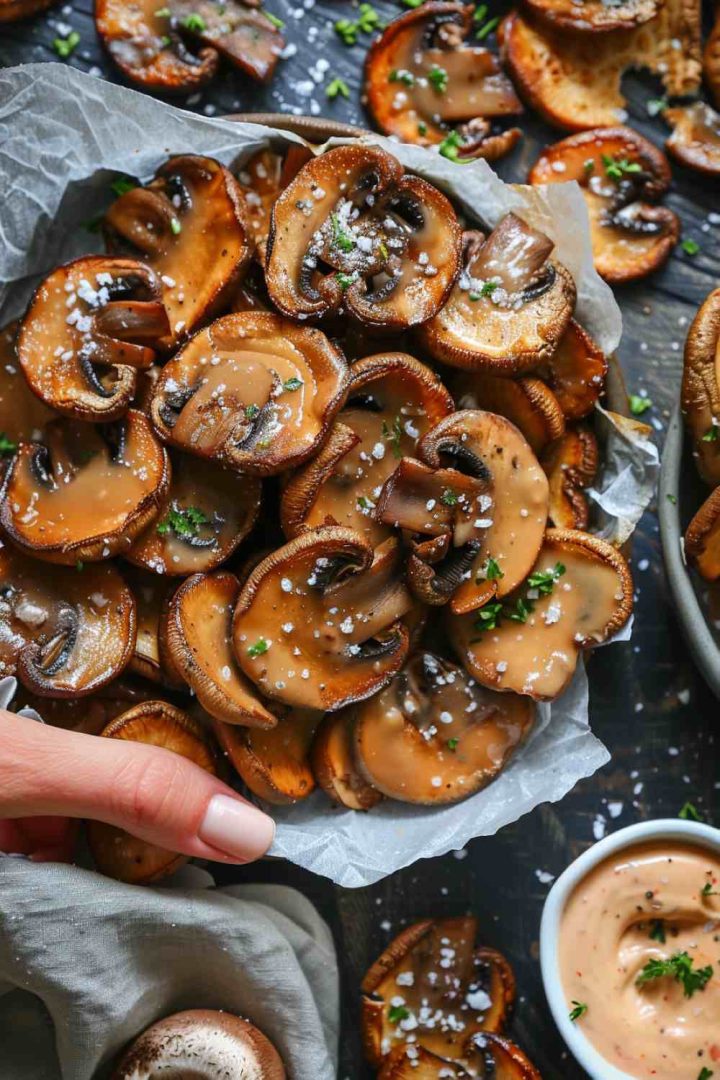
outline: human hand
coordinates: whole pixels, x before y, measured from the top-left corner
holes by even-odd
[[[85,818],[106,822],[160,847],[190,856],[231,863],[246,863],[263,856],[272,843],[275,828],[272,819],[206,771],[171,751],[138,743],[102,738],[43,725],[35,720],[0,710],[0,852],[25,854],[38,861],[71,859],[76,824],[74,819]]]

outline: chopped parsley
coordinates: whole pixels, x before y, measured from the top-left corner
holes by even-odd
[[[664,921],[660,919],[652,920],[649,936],[650,939],[655,940],[663,944],[666,944],[666,934],[664,925]]]
[[[483,570],[485,580],[498,580],[504,577],[504,573],[495,559],[489,556]]]
[[[713,1071],[707,1068],[708,1067],[703,1067],[700,1072],[698,1076],[697,1080],[709,1080],[713,1075]]]
[[[412,72],[405,70],[393,69],[388,76],[388,82],[400,82],[409,87],[413,86],[415,82],[415,78]]]
[[[172,40],[170,36],[164,35],[160,39],[161,45],[164,49],[170,45]]]
[[[382,422],[382,432],[383,438],[390,441],[393,449],[394,456],[398,459],[402,457],[401,443],[402,435],[403,434],[399,416],[396,416],[390,429],[385,421]]]
[[[640,164],[636,162],[631,162],[624,158],[618,159],[611,155],[602,154],[601,159],[608,177],[619,182],[625,176],[642,172],[642,168]]]
[[[343,229],[338,217],[337,213],[333,212],[330,216],[333,233],[333,244],[337,246],[340,250],[346,253],[350,252],[355,246],[355,240]]]
[[[334,29],[345,45],[351,46],[357,44],[358,33],[371,33],[382,26],[379,14],[370,3],[361,3],[358,10],[358,19],[354,21],[347,19],[337,20],[334,24]]]
[[[283,390],[287,392],[295,391],[303,386],[303,381],[296,377],[292,377],[283,382]]]
[[[583,1016],[588,1010],[588,1006],[587,1004],[572,1000],[571,1004],[574,1006],[569,1013],[569,1018],[571,1022],[575,1022]]]
[[[480,609],[473,625],[474,629],[480,632],[498,627],[501,617],[525,624],[530,614],[534,613],[534,598],[526,596],[516,598],[514,605],[508,606],[498,603],[487,604]],[[558,562],[552,569],[532,572],[527,579],[528,589],[535,591],[541,596],[547,596],[551,594],[555,584],[566,571],[565,566]],[[495,560],[488,560],[488,571],[492,562],[493,575],[503,576]],[[489,571],[485,578],[490,578]]]
[[[682,248],[685,253],[690,256],[694,256],[698,254],[700,250],[700,246],[694,239],[688,239],[682,242]]]
[[[335,277],[343,291],[350,287],[357,279],[357,274],[346,274],[341,272],[337,272]]]
[[[388,1019],[391,1024],[396,1024],[403,1020],[408,1018],[410,1014],[408,1009],[404,1006],[391,1006],[388,1011]]]
[[[702,436],[702,441],[709,442],[717,441],[720,436],[720,426],[714,420],[711,426]]]
[[[706,882],[701,891],[701,896],[705,897],[714,896],[720,895],[719,891],[713,889],[713,883],[709,881]]]
[[[543,571],[536,571],[530,574],[527,580],[529,586],[533,589],[537,589],[541,596],[550,595],[556,582],[566,573],[566,567],[558,561],[552,569]]]
[[[589,174],[593,172],[595,168],[595,163],[594,159],[590,158],[584,162],[583,168],[585,172]]]
[[[655,117],[664,111],[668,106],[668,102],[667,98],[654,98],[648,100],[646,104],[646,111],[650,117]]]
[[[182,21],[182,26],[189,31],[199,33],[206,31],[206,24],[204,19],[199,13],[189,13]]]
[[[427,75],[427,79],[430,84],[438,93],[443,94],[446,92],[448,84],[448,72],[434,63]]]
[[[665,959],[658,959],[654,958],[647,961],[636,980],[636,985],[641,986],[663,977],[670,977],[682,985],[684,996],[690,999],[697,991],[704,990],[713,973],[713,969],[711,965],[695,970],[693,968],[693,960],[689,954],[683,951]]]
[[[276,15],[261,8],[262,13],[271,24],[278,29],[283,29],[285,26],[285,22]]]
[[[502,612],[510,619],[517,622],[526,623],[528,616],[533,613],[534,607],[532,602],[519,597],[516,601],[515,609],[506,609]]]
[[[156,17],[163,18],[171,18],[171,12],[169,7],[164,7],[156,9],[155,13]]]
[[[402,0],[402,4],[406,7],[411,9],[415,9],[421,6],[424,0]]]
[[[499,286],[499,282],[493,281],[484,282],[479,291],[473,291],[469,292],[468,297],[473,302],[485,297],[490,297]]]
[[[201,527],[210,523],[209,519],[202,510],[194,506],[186,507],[172,506],[163,520],[157,526],[157,532],[161,535],[167,535],[172,531],[178,538],[185,539],[197,536]]]
[[[464,146],[464,141],[461,137],[458,132],[453,130],[442,141],[438,147],[439,153],[447,159],[457,163],[469,163],[469,159],[462,159],[460,156],[460,148]]]
[[[17,449],[17,443],[8,438],[4,432],[0,432],[0,457],[8,457],[13,455]]]
[[[650,398],[633,394],[629,396],[628,400],[631,413],[635,416],[641,416],[652,407],[652,401]]]
[[[475,629],[481,632],[488,630],[496,629],[499,624],[499,620],[503,613],[503,605],[498,602],[487,604],[479,610],[473,625]]]
[[[253,403],[246,406],[245,409],[245,418],[250,421],[254,419],[259,415],[260,411],[260,407],[256,404]]]
[[[180,234],[182,230],[182,226],[180,222],[175,216],[170,219],[170,224],[171,232],[176,236]]]
[[[138,186],[137,181],[128,176],[122,175],[111,183],[111,189],[114,194],[119,197],[134,189]]]
[[[667,501],[674,505],[677,505],[677,498],[674,494],[670,493],[667,493],[666,496]]]
[[[76,563],[76,571],[81,573],[84,569],[84,563],[81,561],[79,559]]]
[[[387,261],[389,257],[389,252],[387,247],[385,243],[381,241],[378,246],[379,253],[383,260]]]
[[[248,647],[247,651],[248,657],[255,658],[264,654],[268,651],[269,647],[267,640],[263,638],[259,638],[254,644]]]
[[[454,751],[457,747],[459,743],[459,738],[451,738],[447,740],[447,746],[450,750]]]
[[[347,99],[350,95],[349,87],[343,79],[335,77],[328,85],[325,90],[326,97],[330,100],[335,100],[339,95]]]
[[[76,31],[72,31],[66,38],[56,37],[53,41],[52,45],[53,49],[59,57],[65,59],[70,57],[80,42],[80,34]]]
[[[490,19],[477,29],[475,36],[476,40],[482,41],[495,31],[500,22],[500,18],[497,16]]]
[[[427,135],[428,130],[427,125],[423,120],[418,123],[418,133],[421,137]]]
[[[690,820],[698,822],[702,822],[704,820],[692,802],[686,801],[678,813],[678,817],[684,820]]]
[[[365,510],[370,509],[372,505],[368,499],[364,496],[359,496],[356,500],[356,504],[360,509]]]
[[[455,506],[459,501],[459,497],[455,492],[448,488],[443,491],[440,500],[443,504],[449,507]]]

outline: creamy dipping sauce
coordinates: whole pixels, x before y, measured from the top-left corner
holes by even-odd
[[[669,842],[637,845],[619,852],[600,864],[578,884],[568,901],[561,919],[558,948],[562,983],[570,1014],[574,1002],[587,1007],[575,1022],[605,1060],[632,1076],[657,1080],[698,1080],[698,1076],[720,1078],[720,858],[710,850],[689,844]],[[671,974],[646,979],[648,961],[667,961],[684,953],[692,960],[691,975],[687,988]],[[702,971],[711,965],[712,975]]]

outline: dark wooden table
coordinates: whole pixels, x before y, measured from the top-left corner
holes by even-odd
[[[370,888],[347,892],[292,866],[268,863],[242,871],[218,871],[222,881],[263,880],[292,884],[314,901],[333,928],[342,970],[343,1028],[339,1077],[355,1080],[373,1075],[361,1062],[358,1022],[358,984],[364,970],[401,926],[421,916],[476,912],[484,941],[506,952],[518,975],[519,999],[512,1032],[548,1080],[576,1080],[584,1074],[568,1057],[546,1007],[537,960],[539,919],[549,880],[604,832],[644,819],[676,815],[687,799],[710,821],[714,820],[719,757],[715,737],[718,705],[694,669],[669,603],[655,513],[650,509],[636,535],[633,554],[637,604],[632,642],[602,650],[591,662],[591,717],[594,730],[612,751],[612,763],[578,787],[560,805],[544,806],[493,838],[473,841],[465,851],[415,865]],[[692,258],[679,248],[667,267],[649,282],[617,292],[626,324],[620,355],[630,392],[646,390],[654,405],[644,418],[653,424],[661,442],[671,407],[678,394],[685,329],[701,299],[720,282],[720,186],[675,166],[673,190],[666,202],[681,216],[684,237],[696,240],[701,250]],[[260,89],[228,69],[203,94],[180,103],[197,112],[278,111],[320,115],[367,125],[360,101],[362,63],[369,36],[361,35],[357,47],[345,47],[333,30],[333,21],[354,11],[348,4],[268,0],[268,8],[286,21],[286,35],[297,51],[281,64],[272,86]],[[69,28],[79,31],[82,41],[68,62],[106,79],[121,81],[98,44],[88,0],[75,0],[35,19],[0,29],[0,66],[53,59],[52,40]],[[526,139],[498,171],[508,179],[523,181],[540,148],[558,136],[530,114],[522,121]],[[661,146],[665,134],[662,120],[648,117],[646,100],[660,96],[659,85],[648,77],[625,80],[631,103],[628,122]],[[327,100],[324,88],[337,75],[350,86],[350,99]],[[400,7],[386,2],[375,5],[386,20],[398,15]],[[490,15],[503,10],[493,2]]]

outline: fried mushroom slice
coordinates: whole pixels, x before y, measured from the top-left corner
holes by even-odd
[[[12,322],[0,330],[0,483],[7,465],[14,455],[22,441],[28,443],[38,439],[45,425],[53,417],[51,412],[30,389],[18,361],[16,347],[19,322]]]
[[[74,698],[90,694],[114,680],[128,664],[133,654],[136,634],[136,606],[132,594],[113,565],[87,565],[79,572],[75,569],[52,566],[32,560],[8,547],[0,547],[0,676],[15,675],[26,688],[41,697]]]
[[[30,17],[49,8],[54,2],[54,0],[0,0],[0,24],[11,22]]]
[[[161,650],[195,693],[201,705],[214,718],[226,724],[241,724],[249,727],[274,728],[278,719],[260,700],[236,663],[231,646],[233,614],[240,590],[239,580],[231,572],[219,571],[213,574],[195,574],[180,585],[167,607],[160,628]]]
[[[488,605],[475,614],[449,617],[450,642],[467,670],[479,683],[494,689],[517,692],[538,700],[553,700],[561,694],[574,674],[579,654],[609,639],[627,622],[632,610],[632,581],[626,561],[612,545],[581,531],[548,529],[541,552],[526,582],[502,604]]]
[[[581,419],[590,413],[604,391],[608,365],[605,356],[579,323],[572,319],[549,360],[538,369],[538,373],[551,389],[566,420],[573,421]]]
[[[720,114],[703,101],[697,101],[692,104],[663,110],[663,118],[674,128],[666,143],[666,149],[676,161],[703,174],[711,176],[720,176]],[[720,43],[718,49],[720,54]]]
[[[263,10],[259,0],[225,0],[221,6],[212,0],[169,0],[168,31],[187,34],[219,52],[229,62],[256,81],[266,83],[271,80],[285,43],[279,27]]]
[[[513,147],[522,133],[517,128],[502,135],[492,132],[491,121],[522,113],[523,108],[496,56],[488,48],[467,42],[473,26],[473,5],[432,0],[393,20],[372,44],[365,63],[365,95],[370,113],[381,131],[402,141],[428,146],[442,143],[452,131],[453,149],[462,161],[482,157],[494,160]]]
[[[160,1075],[167,1080],[186,1080],[190,1076],[203,1080],[212,1080],[221,1076],[262,1080],[285,1080],[286,1073],[278,1053],[266,1037],[250,1022],[223,1011],[197,1009],[177,1013],[154,1024],[133,1042],[112,1074],[110,1080],[151,1080]]]
[[[170,451],[171,481],[154,521],[135,541],[125,556],[128,560],[157,574],[180,576],[212,571],[229,558],[252,529],[258,517],[261,500],[261,483],[256,477],[242,476],[217,464],[176,451]]]
[[[170,157],[147,185],[135,187],[121,195],[107,211],[103,227],[109,249],[139,257],[155,271],[162,284],[162,296],[169,320],[169,335],[160,343],[166,350],[176,347],[217,311],[229,297],[250,260],[253,246],[245,202],[237,181],[223,165],[208,157],[187,155]]]
[[[354,753],[354,727],[358,708],[353,706],[325,716],[317,730],[313,744],[311,760],[314,774],[318,784],[334,803],[356,811],[367,811],[379,803],[383,798],[382,794],[365,780],[358,770]]]
[[[135,260],[102,256],[87,256],[55,269],[36,290],[20,329],[17,345],[18,358],[31,389],[47,406],[63,414],[94,422],[115,420],[126,412],[136,390],[137,370],[151,366],[159,343],[168,331],[168,318],[161,297],[161,282],[152,269]]]
[[[589,522],[589,505],[584,490],[592,484],[596,476],[599,463],[599,451],[597,441],[591,429],[586,424],[569,428],[564,435],[549,446],[539,461],[548,476],[550,496],[549,520],[556,528],[586,530]]]
[[[375,508],[383,485],[402,457],[413,454],[419,438],[435,423],[455,410],[453,400],[434,372],[409,355],[402,353],[384,353],[364,358],[351,366],[348,398],[327,441],[316,457],[290,479],[282,494],[280,510],[281,523],[286,536],[292,538],[308,527],[336,524],[356,529],[375,547],[391,534],[391,529],[379,522]]]
[[[461,374],[454,382],[453,388],[459,409],[477,409],[482,408],[506,417],[521,431],[535,454],[539,454],[549,443],[564,434],[565,422],[561,407],[553,392],[541,379],[530,377],[511,379],[498,377],[479,372]]]
[[[548,26],[579,33],[596,34],[613,30],[627,30],[646,23],[656,16],[659,5],[658,0],[625,0],[612,4],[597,0],[524,0],[525,8]]]
[[[657,200],[668,190],[671,177],[669,165],[663,153],[638,133],[628,128],[616,127],[586,131],[566,138],[546,148],[530,172],[530,184],[546,184],[576,180],[580,185],[588,208],[595,268],[604,279],[614,285],[647,276],[663,265],[679,238],[680,224],[677,215],[668,208],[656,205]]]
[[[163,748],[184,757],[213,775],[217,774],[216,762],[201,725],[180,709],[163,701],[156,700],[143,702],[112,720],[102,732],[100,737],[119,739]],[[168,851],[131,835],[123,830],[104,822],[90,820],[87,824],[88,846],[96,868],[109,877],[131,884],[145,884],[157,881],[173,872],[188,861],[187,856]]]
[[[386,684],[401,665],[408,651],[409,631],[402,619],[412,608],[412,599],[401,579],[401,560],[398,542],[391,538],[374,551],[356,531],[339,527],[324,527],[302,534],[261,561],[243,586],[235,611],[232,640],[236,657],[244,673],[269,697],[296,707],[332,711],[370,696]]]
[[[297,326],[276,315],[259,311],[221,317],[194,337],[164,368],[154,390],[150,408],[152,419],[161,438],[186,452],[212,459],[235,470],[256,475],[274,475],[302,463],[316,451],[345,400],[348,386],[348,368],[342,355],[319,330]]]
[[[40,442],[22,444],[8,472],[0,513],[0,525],[16,546],[39,559],[67,565],[104,560],[128,549],[134,540],[156,516],[170,484],[169,456],[158,440],[146,416],[131,409],[121,421],[96,427],[80,422],[61,418],[46,425]]]
[[[255,242],[258,261],[264,266],[273,204],[297,174],[298,170],[314,156],[308,145],[290,144],[279,151],[269,148],[260,149],[244,164],[238,175],[238,180],[245,199],[250,226]]]
[[[490,1032],[484,1032],[473,1035],[465,1049],[465,1056],[472,1075],[479,1080],[542,1080],[541,1074],[518,1046],[502,1035]]]
[[[469,576],[452,595],[451,606],[455,613],[472,611],[486,603],[493,595],[500,599],[516,588],[530,571],[542,545],[547,519],[549,494],[547,478],[526,440],[515,426],[505,418],[489,412],[464,410],[447,417],[424,436],[418,447],[418,457],[431,468],[451,467],[490,484],[492,494],[479,506],[484,516],[479,527],[484,530],[481,543],[469,572]]]
[[[695,567],[706,581],[716,581],[720,576],[720,487],[715,489],[698,510],[689,524],[685,535],[684,550],[688,562]]]
[[[465,1044],[475,1032],[501,1030],[514,999],[514,978],[507,962],[492,950],[475,950],[477,920],[472,917],[420,921],[402,931],[369,970],[362,983],[362,1034],[364,1050],[371,1065],[380,1068],[386,1056],[396,1047],[409,1043],[452,1061],[462,1060]]]
[[[599,127],[613,127],[626,115],[627,101],[622,91],[622,78],[626,71],[644,68],[659,76],[669,96],[695,95],[699,91],[701,73],[700,6],[681,0],[664,0],[654,17],[642,25],[619,32],[584,34],[562,32],[534,16],[511,13],[503,24],[502,51],[509,74],[522,98],[549,123],[568,131],[578,131]],[[608,5],[606,9],[615,13],[619,7]]]
[[[438,1056],[420,1046],[408,1043],[396,1047],[384,1060],[376,1080],[471,1080],[471,1075],[460,1064]]]
[[[310,762],[310,751],[314,734],[320,720],[320,714],[314,711],[298,709],[278,717],[277,725],[271,729],[245,728],[215,720],[213,726],[222,749],[241,778],[253,794],[274,805],[290,805],[308,797],[317,786]]]
[[[416,654],[380,693],[358,706],[354,730],[355,754],[358,767],[364,778],[385,795],[403,802],[431,805],[449,804],[467,798],[491,782],[502,770],[530,732],[536,711],[528,699],[515,694],[499,694],[480,686],[459,667],[427,651]]]
[[[549,259],[554,246],[552,240],[511,212],[501,219],[488,237],[477,231],[464,233],[463,268],[446,304],[437,315],[417,331],[420,340],[432,356],[454,367],[485,371],[500,375],[512,375],[527,371],[548,359],[565,331],[573,311],[576,295],[574,281],[564,266]]]
[[[693,451],[699,474],[704,481],[713,486],[720,484],[720,289],[716,289],[707,296],[691,323],[685,345],[681,400],[685,421],[693,442]]]
[[[137,618],[137,633],[133,655],[127,669],[153,683],[186,690],[186,683],[178,673],[167,653],[162,656],[160,645],[160,627],[166,605],[176,587],[176,582],[134,567],[124,566],[122,573],[131,590],[136,602]]]
[[[717,10],[714,25],[708,38],[703,57],[703,73],[708,87],[717,108],[720,108],[720,10]]]
[[[400,330],[429,320],[443,306],[459,269],[461,232],[454,210],[445,196],[421,178],[406,174],[397,159],[377,147],[356,144],[335,148],[309,161],[275,202],[267,248],[266,281],[271,299],[280,311],[293,318],[321,317],[341,309],[367,325]]]

